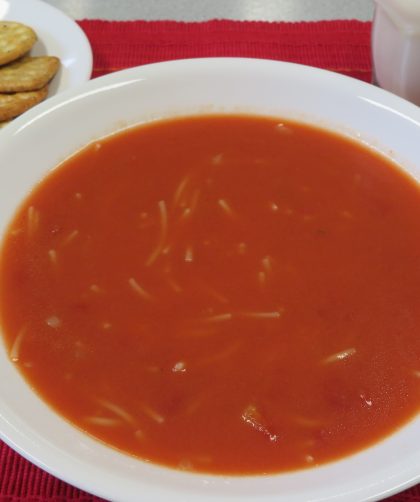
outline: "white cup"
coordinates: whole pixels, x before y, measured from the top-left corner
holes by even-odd
[[[400,96],[420,106],[420,0],[375,0],[376,6],[372,32],[372,50],[374,73],[374,80],[379,86]]]

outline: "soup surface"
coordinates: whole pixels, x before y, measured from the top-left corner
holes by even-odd
[[[166,121],[135,128],[89,146],[56,169],[34,189],[15,216],[2,246],[0,277],[1,316],[6,346],[12,360],[43,399],[79,428],[117,448],[153,462],[198,471],[235,474],[276,472],[315,465],[350,454],[380,440],[413,417],[420,410],[420,188],[388,161],[355,142],[312,127],[265,118],[242,116],[201,116]]]

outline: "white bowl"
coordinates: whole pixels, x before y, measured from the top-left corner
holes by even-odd
[[[27,113],[4,130],[0,136],[0,237],[18,205],[36,182],[61,161],[88,142],[133,124],[169,116],[215,112],[247,112],[291,118],[314,123],[355,136],[396,159],[416,178],[420,180],[420,110],[413,105],[365,83],[314,68],[270,61],[238,59],[201,59],[156,64],[123,71],[89,82],[79,89],[56,96]],[[278,475],[234,477],[185,473],[142,462],[109,448],[78,431],[55,413],[34,394],[8,358],[4,346],[0,343],[0,432],[3,439],[24,456],[44,469],[70,483],[95,494],[112,500],[192,502],[229,501],[347,501],[376,500],[420,482],[420,417],[377,445],[342,460],[311,469]]]

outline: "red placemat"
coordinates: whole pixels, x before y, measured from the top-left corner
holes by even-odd
[[[371,24],[355,21],[332,21],[305,23],[282,23],[219,21],[196,23],[162,22],[145,22],[141,21],[123,22],[89,21],[85,20],[79,22],[90,40],[94,55],[94,77],[125,68],[153,62],[184,58],[219,56],[237,56],[289,61],[325,68],[367,81],[371,80],[370,37]],[[62,502],[72,500],[80,502],[97,502],[101,500],[63,482],[32,465],[0,441],[0,502],[36,502],[47,501]],[[391,498],[386,502],[420,502],[420,485]]]
[[[149,63],[174,59],[219,56],[232,56],[262,58],[295,62],[337,71],[367,81],[371,80],[370,39],[370,23],[353,21],[338,21],[287,23],[245,22],[218,20],[197,23],[132,21],[128,22],[86,21],[80,22],[91,42],[94,54],[94,77],[125,68]]]

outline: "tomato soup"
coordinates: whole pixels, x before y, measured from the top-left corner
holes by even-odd
[[[352,454],[386,437],[420,412],[420,187],[388,160],[352,140],[310,126],[271,118],[244,116],[200,116],[158,122],[136,127],[88,146],[50,173],[30,194],[11,223],[1,250],[0,303],[4,340],[11,359],[37,393],[62,416],[82,430],[109,445],[147,461],[188,470],[224,474],[262,474],[309,467]]]

